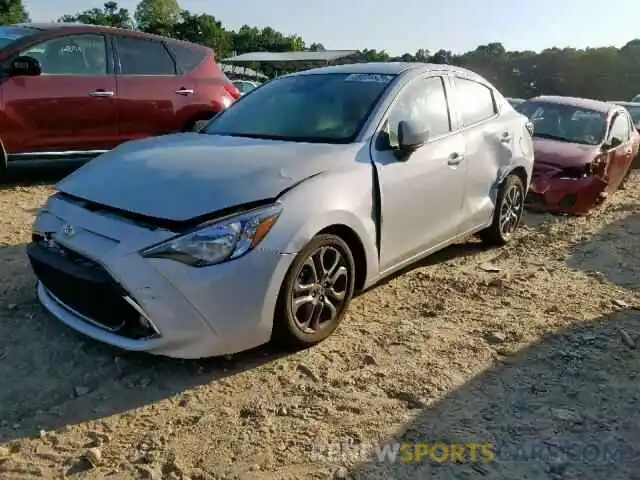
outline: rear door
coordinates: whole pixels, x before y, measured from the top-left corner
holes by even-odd
[[[7,152],[14,157],[10,160],[47,156],[56,157],[64,154],[96,152],[113,148],[118,142],[118,132],[115,99],[116,84],[110,52],[104,35],[92,33],[58,36],[33,45],[18,54],[32,56],[41,62],[42,75],[36,76],[22,76],[6,78],[1,87],[4,116],[2,137]]]
[[[117,106],[119,133],[123,141],[175,132],[183,129],[176,112],[181,108],[192,91],[189,85],[184,85],[184,78],[178,74],[174,60],[163,42],[158,40],[132,36],[114,35],[113,39],[116,55],[117,77]]]
[[[463,223],[460,229],[464,232],[476,229],[491,222],[495,205],[496,184],[501,166],[510,163],[512,155],[513,132],[511,132],[509,121],[505,116],[500,116],[492,88],[474,78],[469,78],[462,75],[453,76],[455,86],[453,97],[459,116],[458,120],[463,133],[466,146],[466,175],[463,206]]]

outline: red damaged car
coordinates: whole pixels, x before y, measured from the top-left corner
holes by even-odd
[[[525,204],[530,209],[579,215],[585,215],[594,207],[604,201],[608,195],[622,186],[629,176],[632,164],[639,151],[640,136],[628,111],[619,105],[587,99],[557,96],[540,96],[528,100],[518,106],[518,111],[530,118],[534,126],[534,138],[535,160],[530,191]]]

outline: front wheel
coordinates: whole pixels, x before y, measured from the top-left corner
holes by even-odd
[[[510,174],[502,183],[498,192],[496,206],[493,217],[492,225],[478,234],[485,244],[493,246],[501,246],[507,244],[512,238],[515,231],[519,225],[523,212],[525,191],[523,182],[516,174]]]
[[[618,188],[620,189],[618,190],[625,190],[628,185],[628,181],[630,177],[632,169],[631,166],[630,166],[628,170],[622,180]]]
[[[274,321],[273,340],[287,348],[296,349],[306,348],[322,341],[334,332],[342,320],[354,293],[355,275],[355,267],[352,253],[347,244],[339,236],[328,234],[321,234],[312,239],[298,254],[287,274],[278,297]]]

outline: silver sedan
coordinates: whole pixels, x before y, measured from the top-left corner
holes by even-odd
[[[201,130],[128,142],[95,159],[61,181],[36,218],[28,254],[38,282],[37,295],[46,309],[68,326],[98,340],[126,349],[182,358],[195,358],[236,353],[274,340],[297,350],[323,341],[338,327],[355,292],[431,253],[474,233],[490,245],[509,243],[519,223],[531,177],[533,153],[530,125],[489,82],[468,70],[444,65],[373,63],[321,68],[280,77],[238,100]]]

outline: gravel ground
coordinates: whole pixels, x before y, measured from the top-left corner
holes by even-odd
[[[365,478],[640,479],[640,378],[640,171],[635,170],[627,190],[618,192],[588,219],[528,214],[516,240],[505,249],[484,250],[474,241],[452,247],[356,298],[342,327],[321,346],[287,356],[267,348],[227,358],[202,361],[180,361],[127,353],[93,342],[59,324],[39,307],[34,295],[34,279],[23,253],[35,212],[52,190],[49,177],[35,183],[18,178],[0,190],[0,479],[54,478],[177,479],[241,478],[252,479]],[[494,444],[495,461],[438,462],[435,455],[425,455],[419,462],[379,460],[362,452],[367,445],[386,443]]]

